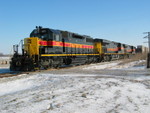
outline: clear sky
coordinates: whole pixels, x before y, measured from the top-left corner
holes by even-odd
[[[147,39],[143,39],[144,35],[143,32],[150,31],[150,0],[0,0],[0,53],[8,54],[11,53],[13,45],[19,43],[20,40],[29,36],[30,32],[36,27],[34,26],[39,26],[51,28],[56,29],[65,30],[81,34],[88,35],[95,38],[101,38],[124,43],[136,46],[139,45],[148,45],[143,43],[147,41]]]

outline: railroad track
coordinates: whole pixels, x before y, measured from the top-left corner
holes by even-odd
[[[56,68],[52,68],[45,70],[39,70],[31,72],[10,72],[0,73],[0,78],[8,77],[12,77],[17,76],[23,74],[30,74],[40,72],[50,71],[54,70],[65,69],[75,67],[71,65],[70,66],[66,66],[57,68],[55,69]]]
[[[41,70],[38,70],[30,72],[12,72],[0,73],[0,78],[8,77],[12,77],[17,76],[23,74],[31,74],[41,72],[45,72],[49,71],[47,72],[52,71],[66,69],[68,69],[80,66],[85,66],[90,64],[73,64],[71,65],[64,65],[60,67],[56,68],[51,68],[44,70],[45,69]]]
[[[0,78],[9,77],[17,76],[21,74],[28,74],[24,72],[7,72],[5,73],[0,73]]]

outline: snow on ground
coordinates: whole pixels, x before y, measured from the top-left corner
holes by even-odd
[[[67,71],[70,69],[64,69],[62,74],[57,74],[50,72],[42,72],[30,74],[22,75],[16,77],[10,78],[4,78],[0,79],[0,113],[7,113],[11,112],[20,113],[149,113],[150,109],[150,81],[149,70],[144,68],[140,66],[141,68],[141,76],[119,76],[106,74],[96,73],[93,72],[93,74],[75,73],[81,70],[85,71],[90,70],[96,70],[100,73],[104,68],[106,71],[109,69],[121,72],[123,71],[119,71],[129,68],[134,67],[134,74],[139,73],[139,67],[135,66],[136,64],[142,62],[140,61],[134,62],[122,65],[118,65],[120,61],[115,62],[98,64],[92,64],[87,66],[75,67],[74,70],[69,73],[64,73],[65,70]],[[56,71],[61,73],[63,70],[54,70]],[[119,69],[117,67],[121,68]]]
[[[141,60],[132,62],[122,65],[118,65],[114,67],[110,68],[113,69],[126,69],[133,70],[136,69],[134,70],[141,69],[145,69],[147,67],[145,66],[138,66],[139,63],[146,62],[145,60]]]
[[[116,66],[122,61],[117,61],[119,62],[111,62],[113,63],[106,62],[102,64],[100,63],[96,64],[92,64],[82,69],[88,69],[86,70],[93,69],[106,69],[110,68],[114,66]]]
[[[11,58],[9,57],[0,57],[0,60],[9,60]]]
[[[145,60],[138,60],[140,61],[136,61],[128,63],[123,65],[118,65],[122,62],[120,61],[113,61],[112,63],[108,62],[106,62],[102,64],[101,63],[97,64],[92,64],[82,69],[88,69],[86,70],[93,69],[99,69],[97,70],[102,69],[131,69],[131,70],[135,68],[135,69],[139,68],[140,69],[145,69],[145,66],[137,66],[136,68],[136,65],[140,63],[145,62]]]
[[[29,89],[35,87],[35,85],[38,85],[33,82],[36,82],[31,79],[34,77],[28,77],[30,78],[19,79],[12,81],[8,82],[4,83],[6,82],[0,84],[0,96],[1,96],[14,93],[19,91]]]
[[[9,67],[10,57],[0,57],[0,73],[4,73],[8,71],[9,71]]]

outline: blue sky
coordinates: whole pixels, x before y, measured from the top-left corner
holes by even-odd
[[[30,32],[38,25],[45,27],[56,29],[66,30],[77,33],[81,34],[88,35],[95,38],[101,38],[124,43],[136,46],[139,45],[148,45],[143,43],[147,41],[147,39],[143,39],[144,35],[143,32],[150,31],[150,0],[0,0],[0,37],[1,41],[0,46],[0,53],[8,54],[11,53],[13,45],[19,43],[20,40],[29,36]]]

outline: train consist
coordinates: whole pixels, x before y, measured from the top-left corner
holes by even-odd
[[[20,55],[18,52],[18,45],[14,45],[14,54],[11,60],[10,65],[10,70],[15,71],[32,71],[41,69],[54,68],[58,67],[65,64],[65,65],[76,64],[87,64],[95,62],[108,61],[114,60],[115,59],[119,59],[127,57],[129,57],[134,54],[135,54],[135,49],[137,49],[133,46],[128,45],[112,41],[96,38],[98,39],[93,39],[92,37],[84,35],[79,35],[79,34],[66,31],[50,29],[48,28],[43,28],[39,26],[34,29],[31,33],[29,38],[25,38],[22,44],[22,52]]]

